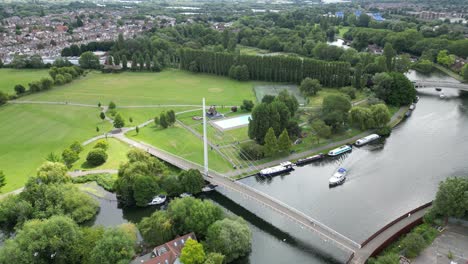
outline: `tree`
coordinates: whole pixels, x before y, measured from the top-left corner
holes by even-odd
[[[97,149],[103,149],[105,151],[108,149],[109,145],[107,141],[105,140],[100,140],[95,144],[94,148]]]
[[[77,153],[81,153],[82,149],[83,151],[83,146],[77,141],[75,141],[70,145],[70,149],[76,152]]]
[[[139,127],[137,125],[135,128],[136,133],[139,134]]]
[[[334,132],[341,130],[348,117],[348,113],[351,108],[351,102],[346,96],[342,95],[328,95],[323,99],[322,108],[322,114],[324,122],[331,127]]]
[[[92,263],[112,264],[119,263],[129,263],[134,255],[135,254],[134,247],[136,240],[132,235],[130,235],[121,228],[111,228],[105,231],[101,239],[96,242],[96,245],[93,250],[89,253],[91,262]]]
[[[278,148],[280,152],[290,153],[291,144],[291,141],[289,137],[288,131],[285,128],[282,133],[280,135],[278,139]]]
[[[311,96],[316,95],[319,90],[321,90],[322,87],[320,83],[317,79],[312,79],[308,77],[301,82],[300,89],[301,93],[306,96]]]
[[[132,123],[133,123],[133,118],[131,117],[129,117],[129,122]]]
[[[127,58],[124,54],[122,57],[122,66],[123,70],[127,70],[128,68],[128,63]]]
[[[393,48],[392,44],[390,42],[386,42],[384,47],[383,54],[383,55],[386,59],[386,67],[388,71],[393,71],[395,63],[396,53],[396,52]]]
[[[389,73],[380,73],[376,74],[373,78],[373,82],[374,84],[373,89],[375,92],[377,97],[383,100],[387,103],[395,106],[411,104],[414,100],[416,96],[416,91],[413,84],[409,80],[406,76],[401,73],[393,72]]]
[[[432,61],[424,59],[421,59],[416,63],[412,65],[412,68],[419,72],[428,74],[428,73],[432,72],[433,68],[433,64]]]
[[[358,19],[358,26],[363,27],[368,27],[369,25],[370,20],[371,20],[370,16],[364,13],[360,14],[360,15]]]
[[[103,121],[106,117],[106,116],[104,112],[102,112],[100,113],[100,117]]]
[[[15,85],[14,89],[17,95],[23,94],[26,90],[24,86],[20,84],[16,85]]]
[[[5,93],[1,91],[0,92],[0,106],[4,104],[8,101],[8,95]]]
[[[6,178],[4,173],[2,173],[4,172],[0,170],[0,189],[4,187],[6,184]]]
[[[376,128],[380,128],[385,126],[389,121],[390,123],[391,115],[387,106],[384,104],[375,104],[377,105],[372,105],[371,108],[372,119]]]
[[[52,79],[48,78],[42,78],[40,81],[41,86],[42,90],[48,90],[52,87],[54,83]]]
[[[75,246],[81,241],[81,233],[79,228],[73,220],[64,216],[52,216],[51,218],[43,220],[34,219],[26,222],[22,228],[18,230],[15,237],[7,240],[2,248],[0,248],[0,263],[49,263],[53,262],[58,263],[80,263],[79,256],[75,250]]]
[[[67,173],[68,169],[67,168],[64,164],[56,162],[45,162],[38,168],[35,180],[39,180],[42,184],[58,184],[67,183],[71,182],[71,178]]]
[[[87,163],[92,166],[98,166],[106,162],[107,158],[108,158],[107,154],[104,150],[100,148],[96,148],[96,149],[91,150],[88,154],[86,158]]]
[[[87,69],[99,69],[100,65],[99,60],[99,58],[90,51],[88,51],[83,53],[82,53],[79,59],[79,63],[82,68]]]
[[[189,238],[186,242],[181,252],[180,259],[182,263],[187,264],[203,264],[205,260],[205,253],[203,247],[203,245],[199,243],[195,240]]]
[[[394,62],[394,70],[401,73],[405,73],[410,69],[411,63],[411,59],[409,55],[408,54],[404,54],[397,57]]]
[[[274,132],[273,128],[270,127],[267,132],[265,136],[265,139],[264,152],[266,156],[271,156],[275,155],[278,151],[278,144],[277,139]]]
[[[108,106],[109,110],[110,108],[111,110],[116,108],[116,104],[112,101],[111,101]]]
[[[324,121],[319,119],[317,119],[313,121],[311,125],[312,129],[315,131],[318,136],[324,138],[328,138],[331,136],[331,132],[332,132],[330,127],[326,125]]]
[[[468,180],[464,178],[452,177],[454,178],[449,178],[439,184],[439,188],[434,201],[434,206],[433,210],[439,215],[441,215],[447,218],[451,216],[459,218],[467,215],[468,211]]]
[[[206,245],[208,251],[224,254],[226,263],[228,263],[240,257],[247,255],[251,251],[252,236],[251,232],[246,222],[241,218],[237,218],[233,220],[227,218],[217,221],[208,228],[206,239]]]
[[[253,101],[251,100],[243,100],[243,104],[241,106],[241,110],[243,110],[249,112],[253,109],[254,105]]]
[[[438,63],[447,67],[451,66],[455,61],[455,56],[453,55],[449,55],[447,50],[440,50],[437,56],[437,61]]]
[[[160,123],[159,118],[157,115],[155,118],[154,116],[154,120],[155,126],[159,126]]]
[[[115,116],[115,118],[113,124],[115,128],[120,129],[124,127],[125,126],[125,122],[119,113]]]
[[[164,211],[156,211],[148,217],[144,217],[138,225],[139,230],[146,243],[153,245],[160,245],[166,242],[171,240],[175,235],[173,223],[168,214]]]
[[[465,81],[468,81],[468,64],[465,64],[462,69],[461,72],[462,76]]]
[[[169,126],[169,122],[167,120],[167,116],[165,112],[161,112],[159,119],[159,125],[164,129],[168,127]]]
[[[76,152],[70,148],[66,148],[62,153],[62,159],[67,167],[70,168],[72,167],[73,163],[74,163],[79,160],[79,156],[77,152]]]
[[[121,60],[119,55],[117,54],[115,54],[114,57],[114,63],[116,66],[120,66]]]
[[[406,257],[410,258],[414,258],[419,255],[419,254],[424,248],[426,244],[425,240],[424,239],[421,235],[417,233],[411,232],[402,240],[400,245],[403,250]]]
[[[373,117],[371,110],[368,108],[362,107],[356,106],[358,107],[353,107],[350,112],[350,119],[351,123],[358,127],[362,130],[366,130],[373,127],[375,123]]]
[[[209,253],[206,257],[204,264],[223,264],[225,256],[219,253]]]
[[[200,192],[205,184],[205,182],[202,175],[201,175],[200,171],[192,169],[191,169],[187,171],[183,171],[179,176],[179,181],[181,186],[184,191],[189,193],[196,194]]]
[[[206,235],[209,228],[215,221],[220,220],[225,216],[221,208],[209,201],[203,201],[190,197],[185,197],[187,198],[176,199],[170,202],[167,211],[169,216],[172,220],[177,233],[183,233],[194,232],[199,236],[203,237]]]
[[[169,125],[173,125],[174,124],[176,120],[175,113],[173,110],[169,110],[168,112],[167,110],[167,117],[166,119]]]

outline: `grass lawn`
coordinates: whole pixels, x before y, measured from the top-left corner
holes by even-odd
[[[37,169],[45,160],[45,158],[50,152],[61,153],[63,149],[76,140],[81,142],[98,134],[95,129],[98,125],[102,131],[111,130],[111,125],[106,121],[100,121],[98,114],[98,109],[60,105],[5,105],[0,108],[0,170],[3,170],[6,176],[7,185],[0,191],[7,192],[22,187],[29,176],[35,175]]]
[[[350,27],[346,27],[347,26],[343,27],[340,27],[339,30],[339,34],[338,34],[340,38],[343,38],[345,33],[348,31],[349,31]]]
[[[141,129],[138,135],[134,132],[129,132],[127,136],[136,140],[143,141],[147,143],[181,157],[198,164],[203,165],[203,142],[198,138],[187,130],[177,125],[166,129],[157,128],[153,125]],[[221,172],[225,172],[231,169],[230,163],[224,160],[217,152],[209,150],[209,168]]]
[[[44,77],[48,77],[48,70],[46,69],[34,70],[36,69],[16,69],[2,68],[0,71],[0,91],[4,92],[8,94],[15,94],[14,86],[18,84],[22,84],[28,90],[28,83],[39,80]]]
[[[133,126],[141,124],[151,119],[154,119],[155,116],[159,116],[162,111],[174,110],[176,113],[179,112],[188,110],[197,109],[196,107],[168,107],[134,108],[121,108],[117,107],[116,110],[119,114],[120,113],[125,121],[126,126]],[[131,124],[129,121],[130,117],[134,120]],[[193,114],[198,112],[191,112],[187,114]],[[201,109],[198,113],[201,114]]]
[[[328,96],[329,95],[334,95],[339,94],[343,95],[343,93],[341,93],[339,89],[335,88],[322,88],[318,93],[317,95],[309,97],[309,102],[308,106],[315,107],[321,107],[324,97]],[[362,100],[366,98],[366,96],[362,91],[358,90],[356,94],[356,98],[352,100],[352,102],[356,102]]]
[[[116,139],[109,138],[107,140],[109,147],[107,150],[108,157],[107,161],[103,164],[95,167],[88,165],[86,161],[86,157],[89,151],[93,149],[97,141],[87,145],[80,154],[80,158],[74,165],[71,170],[84,170],[107,169],[118,169],[120,164],[127,160],[127,154],[131,147],[125,143],[122,142]]]
[[[90,72],[87,76],[61,87],[55,87],[49,91],[26,96],[23,100],[64,101],[91,104],[103,103],[108,105],[109,101],[113,101],[118,105],[145,105],[168,104],[189,104],[202,105],[202,96],[207,99],[207,104],[226,105],[240,105],[244,99],[255,100],[253,90],[254,82],[241,82],[214,75],[204,74],[196,74],[185,71],[170,69],[160,73],[140,72],[126,72],[118,74],[105,74],[97,72]]]

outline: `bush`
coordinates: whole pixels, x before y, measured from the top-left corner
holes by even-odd
[[[107,153],[102,149],[99,148],[95,149],[94,149],[89,152],[86,159],[88,164],[94,166],[98,166],[106,162],[106,161],[108,157]]]
[[[419,234],[415,233],[410,233],[403,239],[400,245],[403,249],[405,257],[413,258],[419,255],[419,254],[425,246],[426,242],[423,237]]]
[[[379,136],[384,137],[389,137],[392,131],[392,128],[391,127],[387,125],[388,126],[386,126],[379,128],[376,132]]]
[[[95,181],[97,184],[106,190],[112,192],[114,191],[114,183],[116,179],[117,178],[110,174],[90,174],[88,175],[72,178],[72,182],[75,183],[83,183]]]
[[[14,89],[16,93],[16,94],[20,95],[18,94],[23,94],[26,90],[24,86],[20,84],[16,85],[15,85]]]
[[[94,147],[95,149],[99,148],[105,150],[107,150],[109,146],[108,142],[105,140],[101,140],[97,142]]]
[[[251,100],[243,100],[243,104],[241,106],[241,110],[247,111],[249,112],[253,109],[254,105],[253,101]]]
[[[250,142],[241,145],[239,154],[241,159],[248,160],[259,160],[263,158],[264,157],[264,153],[263,148],[261,145],[254,143],[250,143]]]
[[[352,100],[356,99],[356,95],[357,89],[353,87],[344,87],[340,89],[340,93],[341,92],[349,96]]]

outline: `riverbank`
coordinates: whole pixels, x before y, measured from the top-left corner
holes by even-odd
[[[337,141],[302,152],[292,154],[275,160],[260,164],[256,166],[256,173],[260,170],[265,168],[274,166],[283,162],[290,161],[296,161],[299,159],[314,155],[321,153],[326,153],[330,150],[342,145],[349,144],[353,144],[357,140],[361,138],[371,134],[375,132],[375,130],[368,130],[352,137]],[[409,106],[402,106],[391,118],[388,125],[392,127],[396,127],[399,123],[403,121],[405,117],[404,113],[408,110]],[[255,175],[249,168],[241,170],[233,171],[226,174],[230,179],[234,180],[238,180]]]
[[[461,82],[465,82],[465,80],[463,80],[462,76],[461,76],[458,74],[449,69],[446,68],[436,63],[434,63],[433,66],[440,71],[441,71],[451,77]]]

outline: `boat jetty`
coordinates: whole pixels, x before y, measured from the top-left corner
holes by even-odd
[[[273,167],[262,169],[259,173],[260,176],[273,176],[293,170],[293,166],[294,164],[288,161],[287,162],[279,163],[281,164]]]

